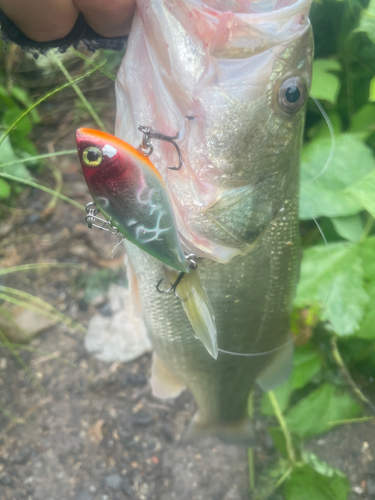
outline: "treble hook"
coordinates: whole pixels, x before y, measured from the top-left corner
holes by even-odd
[[[179,159],[179,163],[178,167],[168,167],[169,169],[177,171],[181,169],[183,163],[182,158],[181,152],[178,146],[175,141],[179,136],[179,132],[174,136],[168,136],[154,130],[150,127],[144,126],[138,126],[138,130],[142,132],[143,134],[142,142],[138,149],[146,156],[150,156],[153,151],[153,147],[151,143],[150,139],[162,140],[173,144],[177,151]]]
[[[99,229],[110,233],[117,236],[119,232],[117,228],[113,226],[111,220],[103,219],[97,216],[99,210],[94,202],[89,202],[85,208],[87,215],[85,218],[88,228],[92,229],[94,227]],[[103,224],[99,225],[94,222],[99,222]],[[105,226],[109,226],[109,229]]]
[[[156,290],[160,293],[169,293],[173,291],[176,297],[179,298],[176,292],[177,287],[185,275],[186,273],[181,271],[178,276],[174,283],[167,289],[162,291],[159,287],[162,282],[164,278],[160,279],[156,286]],[[193,270],[197,269],[198,266],[196,262],[196,257],[194,254],[190,254],[186,256],[187,263],[188,261],[189,268]]]

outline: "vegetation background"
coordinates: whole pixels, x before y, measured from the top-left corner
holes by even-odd
[[[375,443],[375,70],[375,0],[321,0],[313,3],[311,15],[315,39],[315,55],[313,85],[308,106],[301,170],[301,234],[304,251],[300,278],[292,320],[292,328],[296,346],[293,375],[285,384],[273,392],[250,399],[249,412],[267,423],[267,430],[277,450],[260,468],[256,463],[257,453],[249,449],[250,486],[254,498],[284,498],[288,500],[343,500],[347,498],[375,498],[375,464],[369,442]],[[9,257],[10,237],[15,234],[15,226],[40,224],[44,231],[48,231],[48,221],[57,214],[68,214],[71,206],[82,210],[83,204],[70,197],[69,170],[60,169],[56,158],[60,155],[74,154],[74,150],[54,150],[54,142],[46,132],[48,128],[61,135],[91,120],[98,128],[111,130],[113,117],[113,94],[110,107],[102,92],[113,78],[122,55],[103,52],[92,55],[71,51],[68,56],[52,55],[36,64],[12,47],[2,48],[0,82],[0,207],[3,266],[0,272],[0,347],[3,366],[7,368],[7,360],[17,363],[32,390],[38,392],[38,381],[29,355],[53,357],[61,363],[71,362],[48,351],[41,337],[26,345],[27,334],[15,319],[20,309],[27,309],[51,321],[35,327],[35,334],[59,321],[70,331],[85,330],[72,320],[71,309],[47,302],[44,291],[39,295],[21,287],[15,288],[19,274],[49,276],[52,281],[61,270],[69,275],[69,300],[85,304],[86,310],[101,301],[111,283],[124,281],[119,260],[116,266],[106,267],[96,261],[96,269],[82,275],[74,266],[77,262],[74,258],[59,264],[56,259],[30,261]],[[339,426],[347,433],[355,433],[359,425],[370,436],[362,444],[362,476],[355,477],[355,485],[343,472],[324,461],[305,444],[312,438]],[[5,436],[19,424],[29,425],[27,410],[21,417],[4,385],[0,389],[0,408]],[[22,234],[12,248],[21,255],[26,236]],[[64,109],[64,99],[74,103],[74,108]],[[44,193],[35,206],[35,191]]]

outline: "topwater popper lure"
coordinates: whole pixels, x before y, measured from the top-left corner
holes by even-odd
[[[158,260],[180,272],[176,279],[171,271],[166,271],[175,280],[171,288],[180,299],[196,335],[203,343],[210,354],[215,358],[218,354],[215,323],[211,304],[200,282],[196,269],[196,263],[185,257],[178,235],[173,210],[169,200],[166,186],[160,174],[145,154],[112,135],[94,130],[82,128],[76,132],[77,147],[84,176],[96,206],[109,221],[110,226],[117,229],[129,241]],[[143,145],[146,149],[151,146],[148,140],[150,130],[146,129],[146,139]],[[154,134],[154,138],[165,140],[166,136]],[[182,162],[179,153],[180,165],[173,170],[178,170]]]

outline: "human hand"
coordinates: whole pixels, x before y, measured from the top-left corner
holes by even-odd
[[[7,0],[0,0],[0,8],[9,19],[29,38],[38,42],[45,42],[60,39],[66,36],[72,29],[77,20],[79,14],[81,11],[88,25],[99,34],[105,37],[116,37],[128,34],[135,8],[135,0]]]

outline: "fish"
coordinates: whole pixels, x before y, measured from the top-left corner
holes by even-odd
[[[127,143],[107,133],[81,127],[76,133],[76,141],[83,174],[96,206],[109,221],[111,226],[139,248],[158,260],[180,272],[177,276],[170,272],[170,278],[177,297],[181,300],[183,308],[191,324],[195,335],[203,344],[211,355],[216,359],[218,355],[216,326],[212,307],[194,267],[184,255],[178,235],[173,211],[164,181],[147,156]]]
[[[194,396],[198,410],[186,432],[186,439],[215,435],[226,443],[252,445],[255,434],[247,415],[248,397],[256,382],[266,391],[283,382],[290,375],[293,346],[290,336],[290,315],[299,272],[300,254],[298,218],[299,167],[306,107],[311,81],[313,39],[309,17],[311,0],[136,0],[137,8],[130,32],[126,53],[119,70],[116,83],[117,112],[115,134],[130,144],[140,144],[139,125],[146,125],[167,135],[179,134],[177,140],[183,162],[179,171],[170,170],[175,158],[175,148],[163,140],[154,144],[152,163],[163,178],[169,194],[183,251],[196,257],[196,273],[212,305],[217,333],[218,355],[216,360],[195,336],[182,303],[175,295],[158,293],[154,285],[161,279],[170,280],[170,270],[162,261],[150,261],[149,255],[128,239],[124,242],[129,264],[128,271],[138,280],[131,299],[142,305],[143,317],[154,351],[151,380],[154,395],[161,398],[176,397],[186,386]]]

